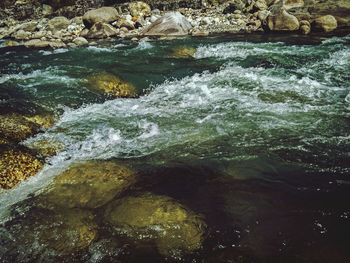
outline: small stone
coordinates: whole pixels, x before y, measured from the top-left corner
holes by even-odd
[[[42,9],[42,13],[44,16],[48,16],[52,14],[53,13],[53,9],[52,6],[44,4],[43,3]]]
[[[83,46],[88,45],[89,42],[83,37],[78,37],[74,39],[73,42],[76,46]]]

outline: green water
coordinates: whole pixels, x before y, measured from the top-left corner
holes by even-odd
[[[350,228],[349,182],[350,166],[350,36],[325,39],[279,36],[267,37],[252,37],[189,39],[135,43],[124,41],[99,43],[98,47],[36,51],[17,48],[0,48],[0,113],[53,112],[60,118],[54,127],[22,143],[29,146],[36,141],[45,140],[62,143],[65,149],[49,160],[43,171],[15,189],[0,195],[3,226],[0,232],[1,240],[0,259],[6,262],[73,262],[150,262],[176,261],[193,262],[259,262],[349,262]],[[22,230],[24,220],[30,220],[36,193],[45,187],[53,177],[74,161],[114,159],[132,166],[141,176],[129,194],[145,191],[172,197],[203,216],[208,226],[202,249],[175,259],[165,259],[159,255],[128,246],[123,242],[116,247],[105,246],[103,242],[115,238],[100,224],[102,235],[89,248],[67,257],[34,244],[28,247],[12,237]],[[112,99],[89,89],[86,80],[88,76],[102,71],[115,74],[137,86],[140,97],[135,99]],[[196,47],[195,58],[173,58],[172,53],[177,46]],[[94,213],[99,219],[101,211],[97,209]]]

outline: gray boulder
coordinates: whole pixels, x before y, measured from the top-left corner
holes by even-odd
[[[181,13],[177,12],[170,12],[168,13],[167,13],[163,16],[159,18],[149,26],[142,32],[143,35],[150,36],[181,36],[188,35],[190,30],[193,27],[190,23]]]
[[[86,12],[83,17],[83,21],[84,25],[88,28],[90,28],[96,23],[111,23],[119,19],[119,14],[117,10],[115,8],[111,7],[104,7],[93,10]]]

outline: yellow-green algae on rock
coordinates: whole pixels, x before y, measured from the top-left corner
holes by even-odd
[[[47,158],[45,157],[50,157],[54,156],[61,151],[64,150],[65,147],[63,143],[57,141],[42,139],[44,140],[37,140],[29,142],[26,146],[31,149],[38,153],[41,156]]]
[[[99,91],[107,94],[113,97],[128,98],[132,98],[137,96],[136,88],[130,83],[129,83],[114,75],[109,73],[103,72],[104,73],[99,73],[93,75],[87,79],[88,83],[88,85],[95,89]]]
[[[40,196],[41,203],[63,207],[67,207],[96,208],[105,204],[126,189],[135,182],[135,173],[127,167],[118,164],[112,161],[89,161],[84,163],[76,163],[72,165],[65,171],[61,174],[57,176],[44,192]]]
[[[0,115],[0,134],[3,137],[10,139],[14,141],[21,141],[33,135],[39,131],[41,127],[37,124],[33,122],[28,120],[22,116],[17,114],[10,114],[8,115]]]
[[[20,182],[27,179],[28,177],[33,176],[42,168],[43,162],[36,157],[30,152],[25,150],[1,146],[0,151],[0,188],[10,189],[16,186]]]
[[[201,217],[170,198],[165,196],[160,196],[147,193],[139,196],[126,197],[112,202],[107,205],[105,212],[105,221],[118,233],[127,236],[137,242],[155,243],[160,253],[166,256],[178,252],[185,253],[197,250],[201,247],[206,226]]]
[[[195,57],[196,49],[192,47],[185,47],[181,46],[173,49],[171,55],[171,57],[178,58],[193,58]]]
[[[58,255],[68,255],[77,252],[86,248],[97,238],[98,232],[98,228],[95,222],[93,213],[87,210],[75,209],[67,209],[56,211],[37,209],[34,211],[30,211],[31,215],[27,215],[24,221],[19,221],[20,228],[16,227],[16,223],[10,223],[15,226],[10,231],[14,238],[14,245],[22,246],[29,248],[35,246],[35,250],[41,249],[42,251],[49,250]],[[30,253],[31,249],[27,252]]]

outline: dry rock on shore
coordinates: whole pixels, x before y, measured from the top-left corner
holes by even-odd
[[[143,31],[142,34],[146,36],[179,36],[188,35],[190,30],[192,26],[188,20],[179,12],[170,12],[168,13],[167,13],[163,16],[159,18]]]

